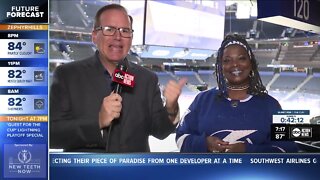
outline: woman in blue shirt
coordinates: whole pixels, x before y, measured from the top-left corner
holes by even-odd
[[[183,117],[176,131],[176,141],[180,152],[231,152],[235,153],[252,152],[297,152],[297,148],[294,142],[282,141],[272,141],[270,136],[272,120],[272,115],[277,111],[282,109],[279,102],[268,94],[262,82],[258,71],[256,60],[252,51],[246,40],[236,35],[228,35],[222,43],[218,53],[215,72],[217,80],[218,87],[199,93]]]

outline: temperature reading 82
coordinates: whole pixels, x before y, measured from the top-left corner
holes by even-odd
[[[22,69],[24,70],[8,70],[8,78],[22,78],[22,74],[26,73],[26,70]]]
[[[22,102],[27,100],[25,99],[27,98],[8,98],[8,105],[11,106],[22,106]]]

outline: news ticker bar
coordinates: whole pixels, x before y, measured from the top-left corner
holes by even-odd
[[[229,179],[288,179],[292,180],[309,179],[314,179],[319,176],[320,154],[286,154],[282,153],[278,154],[220,154],[213,153],[205,154],[164,153],[116,154],[76,154],[67,153],[63,154],[50,154],[49,160],[50,166],[50,180],[70,179],[71,176],[74,179],[150,179],[154,180],[173,179],[182,179],[186,180],[203,179],[220,179],[224,180]]]
[[[49,160],[50,168],[61,167],[76,167],[119,166],[146,166],[177,165],[197,165],[238,164],[315,164],[320,165],[319,156],[320,154],[287,154],[283,153],[277,154],[238,154],[216,153],[187,154],[175,152],[177,153],[141,153],[119,154],[97,153],[50,153]]]
[[[320,124],[272,124],[271,127],[271,139],[277,141],[288,141],[286,140],[293,141],[320,141]]]
[[[105,154],[99,153],[93,154],[81,153],[61,153],[55,154],[49,153],[50,180],[70,179],[71,176],[74,179],[151,179],[155,180],[172,179],[182,179],[186,180],[203,179],[220,179],[224,180],[229,179],[288,179],[292,180],[309,179],[314,179],[319,176],[320,154],[315,153],[311,154],[286,154],[282,153],[278,154],[229,154],[223,153],[219,154],[215,153],[201,154],[169,153],[155,153]]]

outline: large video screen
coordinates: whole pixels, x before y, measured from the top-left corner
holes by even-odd
[[[147,1],[145,44],[152,45],[179,47],[217,50],[223,38],[224,34],[225,1],[210,1],[211,5],[207,6],[181,1],[161,1],[158,0],[154,1]]]
[[[132,45],[142,45],[143,43],[143,39],[144,23],[145,1],[138,1],[122,0],[124,1],[120,1],[120,4],[126,8],[128,12],[133,18],[133,24],[134,34],[132,42]]]

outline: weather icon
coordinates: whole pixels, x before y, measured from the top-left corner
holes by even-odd
[[[44,54],[45,53],[44,46],[45,48],[45,43],[34,43],[34,54]]]

